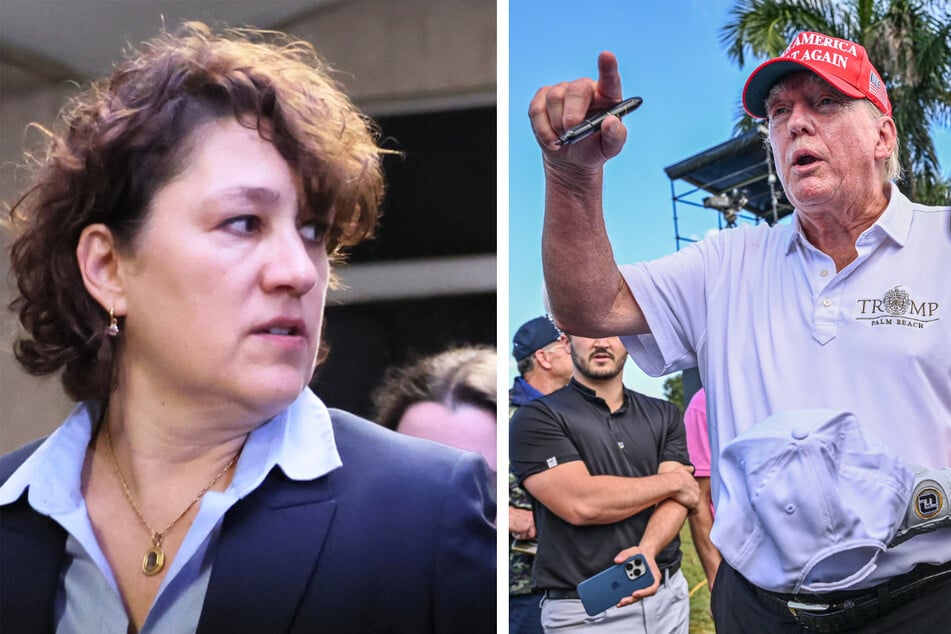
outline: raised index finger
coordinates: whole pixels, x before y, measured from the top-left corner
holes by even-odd
[[[623,99],[623,95],[621,81],[616,57],[610,51],[603,51],[598,58],[598,70],[597,93],[600,98],[610,102],[618,102]]]

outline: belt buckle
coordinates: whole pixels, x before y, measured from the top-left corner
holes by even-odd
[[[796,617],[798,611],[813,613],[824,612],[830,608],[830,604],[814,603],[807,603],[791,600],[787,602],[787,608],[794,618]]]

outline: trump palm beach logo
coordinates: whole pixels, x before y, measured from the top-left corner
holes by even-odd
[[[938,302],[914,296],[902,285],[898,285],[884,292],[883,296],[857,300],[858,313],[854,319],[869,322],[871,326],[893,326],[923,329],[930,323],[940,320],[939,310],[940,306]]]

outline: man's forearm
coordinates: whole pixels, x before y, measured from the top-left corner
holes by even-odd
[[[691,475],[685,470],[681,473],[674,472],[642,477],[604,476],[591,476],[582,462],[578,461],[558,466],[558,474],[553,470],[531,476],[525,480],[525,486],[534,497],[562,519],[574,525],[595,525],[615,523],[632,516],[669,498],[686,497],[696,501],[696,485]]]
[[[698,539],[698,536],[692,532],[694,543],[708,582],[708,586],[712,589],[718,568],[722,560],[722,556],[719,551],[709,538],[709,533]]]
[[[710,534],[713,523],[713,514],[711,508],[710,478],[706,477],[697,477],[701,493],[696,513],[688,518],[691,533],[695,548],[703,566],[709,587],[712,588],[716,573],[722,558],[720,552],[710,539]]]
[[[562,168],[547,167],[546,172],[546,208],[542,245],[543,267],[551,310],[561,328],[571,333],[586,336],[603,336],[632,333],[635,325],[631,323],[633,299],[617,267],[602,215],[602,171],[565,174]]]
[[[639,545],[641,549],[655,559],[662,549],[674,539],[681,529],[687,516],[687,508],[674,500],[669,499],[658,504],[647,525]]]

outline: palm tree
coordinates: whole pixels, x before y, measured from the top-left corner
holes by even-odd
[[[951,125],[951,1],[940,0],[736,0],[730,20],[721,30],[721,41],[727,49],[728,56],[742,67],[747,57],[774,57],[781,53],[797,32],[805,30],[817,31],[863,44],[888,87],[899,137],[899,152],[904,175],[900,184],[913,200],[934,204],[948,204],[951,191],[951,178],[943,178],[931,134],[933,127]],[[749,117],[737,124],[737,131],[751,129]]]

